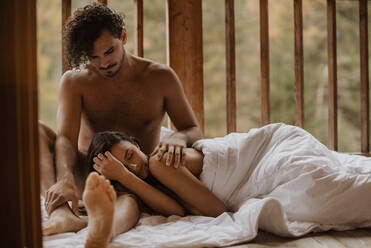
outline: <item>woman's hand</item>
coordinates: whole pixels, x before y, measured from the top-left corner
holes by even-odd
[[[122,179],[122,175],[126,173],[130,173],[126,167],[115,157],[108,151],[106,151],[104,155],[100,153],[95,157],[94,157],[93,161],[95,164],[93,165],[94,169],[104,176],[108,179],[119,181]]]

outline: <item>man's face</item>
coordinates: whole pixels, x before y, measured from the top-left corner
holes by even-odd
[[[126,40],[126,31],[127,30],[123,29],[123,34],[122,36],[124,40],[113,37],[109,31],[104,30],[101,35],[94,43],[93,51],[89,58],[90,62],[99,72],[103,77],[112,78],[120,71],[123,60],[124,51],[123,46]]]

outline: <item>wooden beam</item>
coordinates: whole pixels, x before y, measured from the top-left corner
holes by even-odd
[[[328,64],[329,86],[329,140],[329,147],[337,152],[338,149],[338,138],[337,113],[337,71],[336,36],[336,4],[335,0],[327,0],[327,18],[328,40]]]
[[[234,4],[234,0],[225,0],[225,22],[226,26],[225,30],[226,42],[226,80],[227,80],[226,84],[227,106],[227,133],[234,132],[236,131],[236,83],[235,48],[235,37]]]
[[[135,4],[136,12],[135,10],[134,25],[134,33],[135,31],[134,38],[135,54],[138,56],[143,57],[144,54],[143,49],[143,0],[134,0]]]
[[[201,0],[167,0],[167,62],[175,71],[181,80],[187,97],[193,109],[202,130],[204,130],[204,116],[203,93],[203,55],[202,32],[202,9]]]
[[[261,63],[261,125],[263,126],[269,124],[270,120],[269,85],[269,29],[268,6],[268,0],[260,0],[260,41]]]
[[[41,230],[40,193],[38,151],[38,101],[37,78],[36,0],[15,0],[3,2],[0,11],[0,33],[5,34],[0,41],[0,46],[5,48],[3,52],[4,59],[0,63],[2,79],[0,86],[0,115],[2,119],[0,134],[1,139],[0,148],[3,154],[0,158],[0,174],[4,176],[0,183],[1,204],[2,208],[0,215],[3,226],[1,234],[2,238],[2,247],[24,247],[35,248],[42,247]]]
[[[362,124],[361,133],[361,149],[362,153],[368,153],[370,150],[370,144],[369,140],[370,134],[369,127],[370,129],[369,110],[369,64],[368,41],[368,5],[367,0],[359,0],[360,32],[360,62],[361,84],[361,126]]]
[[[296,125],[303,128],[304,126],[304,80],[303,73],[304,75],[303,64],[303,28],[302,5],[302,0],[293,0],[294,4],[294,21],[295,43],[295,82],[296,104]]]
[[[71,0],[62,0],[62,38],[64,35],[64,28],[66,23],[68,19],[71,15]],[[63,39],[62,40],[62,74],[66,71],[70,69],[72,69],[71,68],[66,58],[65,43]]]

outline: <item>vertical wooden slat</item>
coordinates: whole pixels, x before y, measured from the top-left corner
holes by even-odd
[[[327,0],[327,18],[328,40],[328,64],[329,86],[329,140],[329,147],[334,150],[338,150],[338,138],[337,129],[338,131],[337,122],[337,71],[336,36],[336,4],[335,0]]]
[[[260,0],[260,40],[261,48],[260,46],[261,58],[261,125],[265,125],[270,122],[270,118],[269,95],[269,25],[268,20],[269,22],[268,15],[268,0]]]
[[[64,34],[64,27],[67,21],[67,20],[71,15],[71,0],[62,0],[62,37]],[[66,51],[65,50],[65,44],[63,38],[62,41],[62,74],[66,71],[72,68],[69,65],[65,55]]]
[[[361,84],[361,123],[362,127],[361,132],[361,150],[364,154],[370,152],[369,135],[370,135],[369,130],[370,121],[369,118],[369,66],[368,61],[369,57],[368,52],[368,7],[367,0],[360,0],[359,3],[360,27],[360,62]]]
[[[304,122],[304,88],[303,65],[303,29],[302,6],[302,0],[293,0],[294,4],[294,21],[295,43],[295,79],[296,101],[296,125],[303,128]]]
[[[203,64],[202,29],[202,6],[201,0],[168,0],[167,3],[167,59],[168,64],[173,68],[181,80],[187,97],[194,111],[202,131],[204,130],[204,116],[203,93]]]
[[[227,104],[227,131],[228,133],[236,131],[236,80],[235,57],[235,32],[234,9],[234,0],[225,0],[225,17],[226,27],[225,31],[226,39],[226,67],[227,71],[226,72],[227,82],[226,86]]]
[[[135,4],[136,12],[135,10],[134,25],[134,38],[135,54],[138,56],[143,57],[144,53],[143,52],[143,0],[134,0]]]
[[[0,103],[2,107],[0,113],[2,120],[0,131],[1,142],[0,149],[3,153],[0,157],[0,175],[5,175],[0,182],[1,205],[2,209],[0,216],[3,225],[1,229],[1,247],[24,247],[37,248],[42,247],[41,230],[40,195],[38,151],[38,108],[37,71],[36,10],[36,0],[14,0],[3,2],[0,11],[0,32],[5,34],[0,41],[0,47],[7,47],[2,52],[5,59],[0,62],[0,67],[2,78],[0,85]]]
[[[107,5],[107,0],[98,0],[98,2],[102,3],[106,5]]]

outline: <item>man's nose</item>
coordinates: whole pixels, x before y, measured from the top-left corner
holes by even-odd
[[[100,62],[100,68],[103,70],[109,69],[108,68],[110,64],[110,61],[107,59],[102,59]]]

